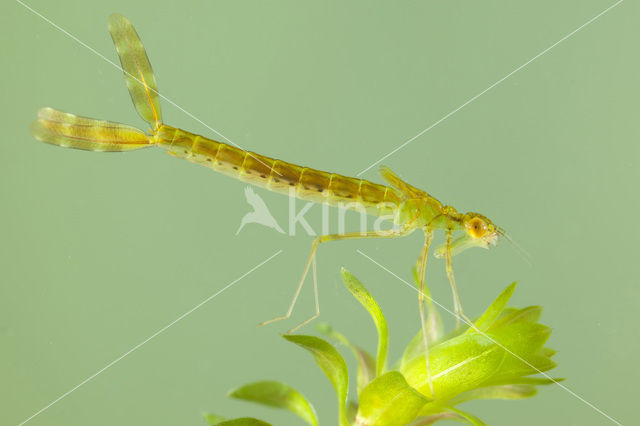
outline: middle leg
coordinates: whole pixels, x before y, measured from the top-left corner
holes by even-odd
[[[477,329],[473,321],[464,314],[458,292],[453,271],[452,263],[451,246],[453,231],[454,230],[448,229],[445,231],[446,245],[446,272],[452,288],[454,303],[454,311],[456,318],[456,328],[460,327],[460,322],[463,321],[472,328]]]

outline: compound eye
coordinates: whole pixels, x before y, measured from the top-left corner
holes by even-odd
[[[467,227],[471,236],[475,238],[482,238],[487,231],[487,226],[485,222],[481,219],[476,217],[470,220]]]

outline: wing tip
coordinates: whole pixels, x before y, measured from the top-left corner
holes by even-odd
[[[110,32],[120,26],[124,24],[128,24],[131,25],[130,21],[123,15],[119,13],[113,13],[111,14],[110,14],[107,20],[108,26],[108,28]]]
[[[53,116],[57,113],[61,113],[61,111],[59,111],[53,108],[49,107],[43,107],[38,110],[37,114],[37,118],[40,120],[51,120]]]
[[[40,119],[32,121],[29,125],[29,130],[32,136],[37,140],[41,142],[47,142],[44,138],[45,132],[46,134],[46,129],[41,119]]]

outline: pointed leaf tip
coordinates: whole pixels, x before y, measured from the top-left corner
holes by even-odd
[[[373,320],[378,333],[378,344],[376,360],[376,375],[381,375],[386,368],[386,361],[388,349],[388,326],[384,314],[374,298],[360,281],[350,272],[343,268],[341,272],[342,278],[345,285],[355,298],[366,308]]]
[[[328,323],[321,323],[316,327],[318,331],[334,341],[343,345],[350,349],[358,363],[357,372],[357,390],[358,395],[364,387],[372,380],[376,377],[375,366],[375,361],[369,353],[355,344],[351,343],[349,339],[341,333],[335,330]]]
[[[239,418],[223,421],[214,425],[218,426],[272,426],[271,424],[261,420],[255,418],[249,417],[245,417]]]
[[[209,425],[216,425],[226,420],[226,418],[215,414],[207,413],[202,414]]]
[[[491,325],[495,322],[502,313],[514,292],[517,285],[517,281],[511,284],[506,288],[500,294],[475,323],[475,327],[482,332],[487,331]],[[471,326],[465,333],[472,333],[477,331]]]
[[[333,345],[322,339],[314,336],[304,335],[283,335],[282,337],[291,342],[303,348],[311,353],[315,361],[329,379],[334,387],[338,399],[339,409],[339,424],[342,426],[347,426],[348,422],[346,418],[346,402],[348,390],[348,371],[346,363],[343,358]]]
[[[247,384],[232,390],[228,394],[229,397],[245,400],[277,408],[283,408],[295,414],[311,425],[318,426],[318,420],[312,406],[309,402],[300,392],[288,385],[277,381],[261,381]]]

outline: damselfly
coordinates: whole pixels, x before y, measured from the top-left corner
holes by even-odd
[[[476,213],[459,213],[452,207],[444,205],[429,194],[408,184],[387,168],[380,169],[382,176],[390,186],[380,185],[367,180],[343,176],[293,164],[251,152],[170,126],[163,123],[156,81],[144,47],[132,24],[122,15],[115,14],[109,17],[108,27],[118,53],[130,95],[138,113],[151,127],[148,133],[124,124],[82,117],[47,108],[39,110],[37,121],[31,125],[31,133],[41,141],[68,148],[105,152],[127,151],[156,146],[163,148],[170,154],[207,167],[240,180],[274,191],[293,195],[302,199],[333,205],[342,203],[363,208],[370,214],[391,217],[396,227],[390,230],[324,235],[315,238],[301,278],[286,314],[261,323],[263,325],[290,317],[306,277],[312,264],[315,299],[315,314],[292,329],[291,333],[315,318],[320,314],[318,299],[315,256],[319,244],[324,242],[360,238],[391,238],[405,236],[418,229],[424,233],[425,241],[417,262],[420,314],[425,350],[432,330],[425,317],[425,274],[428,252],[435,230],[444,230],[445,244],[435,250],[435,256],[445,258],[446,270],[453,292],[455,313],[459,321],[464,316],[453,275],[452,256],[472,247],[490,248],[504,232],[483,215]]]

